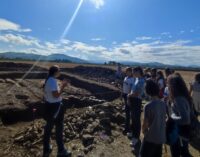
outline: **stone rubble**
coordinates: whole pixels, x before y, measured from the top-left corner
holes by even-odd
[[[124,117],[121,113],[121,107],[119,107],[119,104],[117,105],[110,103],[105,103],[97,105],[86,107],[82,113],[78,114],[75,113],[70,115],[65,115],[64,126],[64,141],[69,142],[75,139],[80,141],[84,147],[83,152],[86,154],[94,148],[96,143],[100,140],[106,140],[109,142],[113,142],[114,138],[112,137],[120,135],[119,134],[120,129],[124,121]],[[22,131],[18,133],[14,136],[14,144],[22,146],[28,148],[34,148],[38,144],[42,144],[43,130],[44,122],[35,122],[34,124]],[[52,139],[55,139],[55,133],[53,129]],[[72,149],[77,149],[75,145]],[[112,134],[113,131],[113,136]]]

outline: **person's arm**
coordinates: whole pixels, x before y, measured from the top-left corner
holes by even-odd
[[[148,122],[145,118],[143,121],[142,128],[142,133],[145,134],[147,133],[145,132],[147,132],[149,127]]]
[[[148,130],[149,126],[148,121],[148,110],[147,112],[148,108],[147,110],[148,106],[145,106],[144,109],[144,119],[142,125],[142,131],[144,135],[145,135]]]
[[[52,91],[52,94],[55,98],[59,98],[61,95],[64,89],[68,85],[68,82],[66,80],[62,81],[62,84],[59,91],[58,88],[56,87],[58,89],[54,91]],[[57,85],[56,86],[57,86]]]
[[[192,97],[193,87],[192,83],[189,84],[190,86],[189,92]]]
[[[139,96],[139,92],[137,91],[132,91],[130,95],[128,96],[133,97],[138,97]]]
[[[139,82],[135,87],[136,88],[133,88],[130,95],[128,96],[131,97],[138,97],[142,92],[144,88],[144,83],[143,82]]]
[[[184,101],[183,103],[180,99],[176,98],[173,102],[172,111],[171,115],[169,116],[178,123],[180,123],[181,122],[184,115],[183,114],[185,113],[184,109],[185,111],[184,107],[184,103],[183,105]]]

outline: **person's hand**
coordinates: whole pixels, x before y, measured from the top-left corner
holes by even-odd
[[[69,81],[66,79],[65,78],[62,82],[62,87],[67,87],[65,86],[69,85]]]

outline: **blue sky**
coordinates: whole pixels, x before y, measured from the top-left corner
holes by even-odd
[[[13,51],[42,54],[59,53],[63,53],[68,55],[90,60],[106,60],[148,62],[160,62],[168,64],[191,65],[200,65],[200,8],[200,0],[28,0],[0,0],[0,52]],[[77,13],[72,21],[71,26],[64,35],[64,31],[68,25],[76,9]],[[80,4],[80,8],[77,10],[78,4]]]

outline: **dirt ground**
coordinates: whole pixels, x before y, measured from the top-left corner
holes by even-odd
[[[73,152],[73,157],[130,157],[134,156],[129,145],[130,141],[127,137],[122,134],[124,122],[124,118],[123,103],[119,97],[120,95],[118,83],[115,80],[114,72],[115,67],[111,67],[94,65],[84,65],[57,63],[62,67],[63,77],[65,77],[71,81],[71,85],[65,90],[63,95],[67,110],[65,115],[64,138],[66,147]],[[35,72],[23,80],[19,79],[32,67],[31,62],[23,62],[7,63],[1,62],[0,65],[0,121],[0,157],[40,157],[42,152],[42,142],[43,128],[45,123],[41,116],[43,92],[42,85],[44,80],[43,75],[45,76],[46,68],[56,63],[39,63],[40,67],[34,68],[31,72]],[[180,71],[187,83],[191,82],[196,72]],[[52,157],[56,156],[56,150],[55,135],[53,130],[52,141],[53,147]],[[163,157],[170,157],[170,152],[168,147],[163,147]],[[194,157],[200,157],[200,152],[190,147],[190,151]],[[36,74],[41,72],[45,74],[40,75]],[[6,68],[8,65],[9,69]]]
[[[111,69],[115,71],[116,70],[116,66],[103,65],[87,64],[82,65],[78,64],[70,63],[63,63],[47,62],[41,62],[43,63],[39,63],[40,67],[45,68],[47,68],[51,66],[51,65],[55,65],[55,64],[60,66],[62,68],[76,68],[78,66],[93,67],[99,67],[104,68]],[[193,79],[194,81],[194,77],[197,72],[200,72],[200,71],[184,71],[178,70],[175,72],[179,72],[183,77],[187,83],[190,83]],[[26,61],[15,61],[15,63],[33,64],[36,62]],[[0,62],[2,62],[1,60]]]

